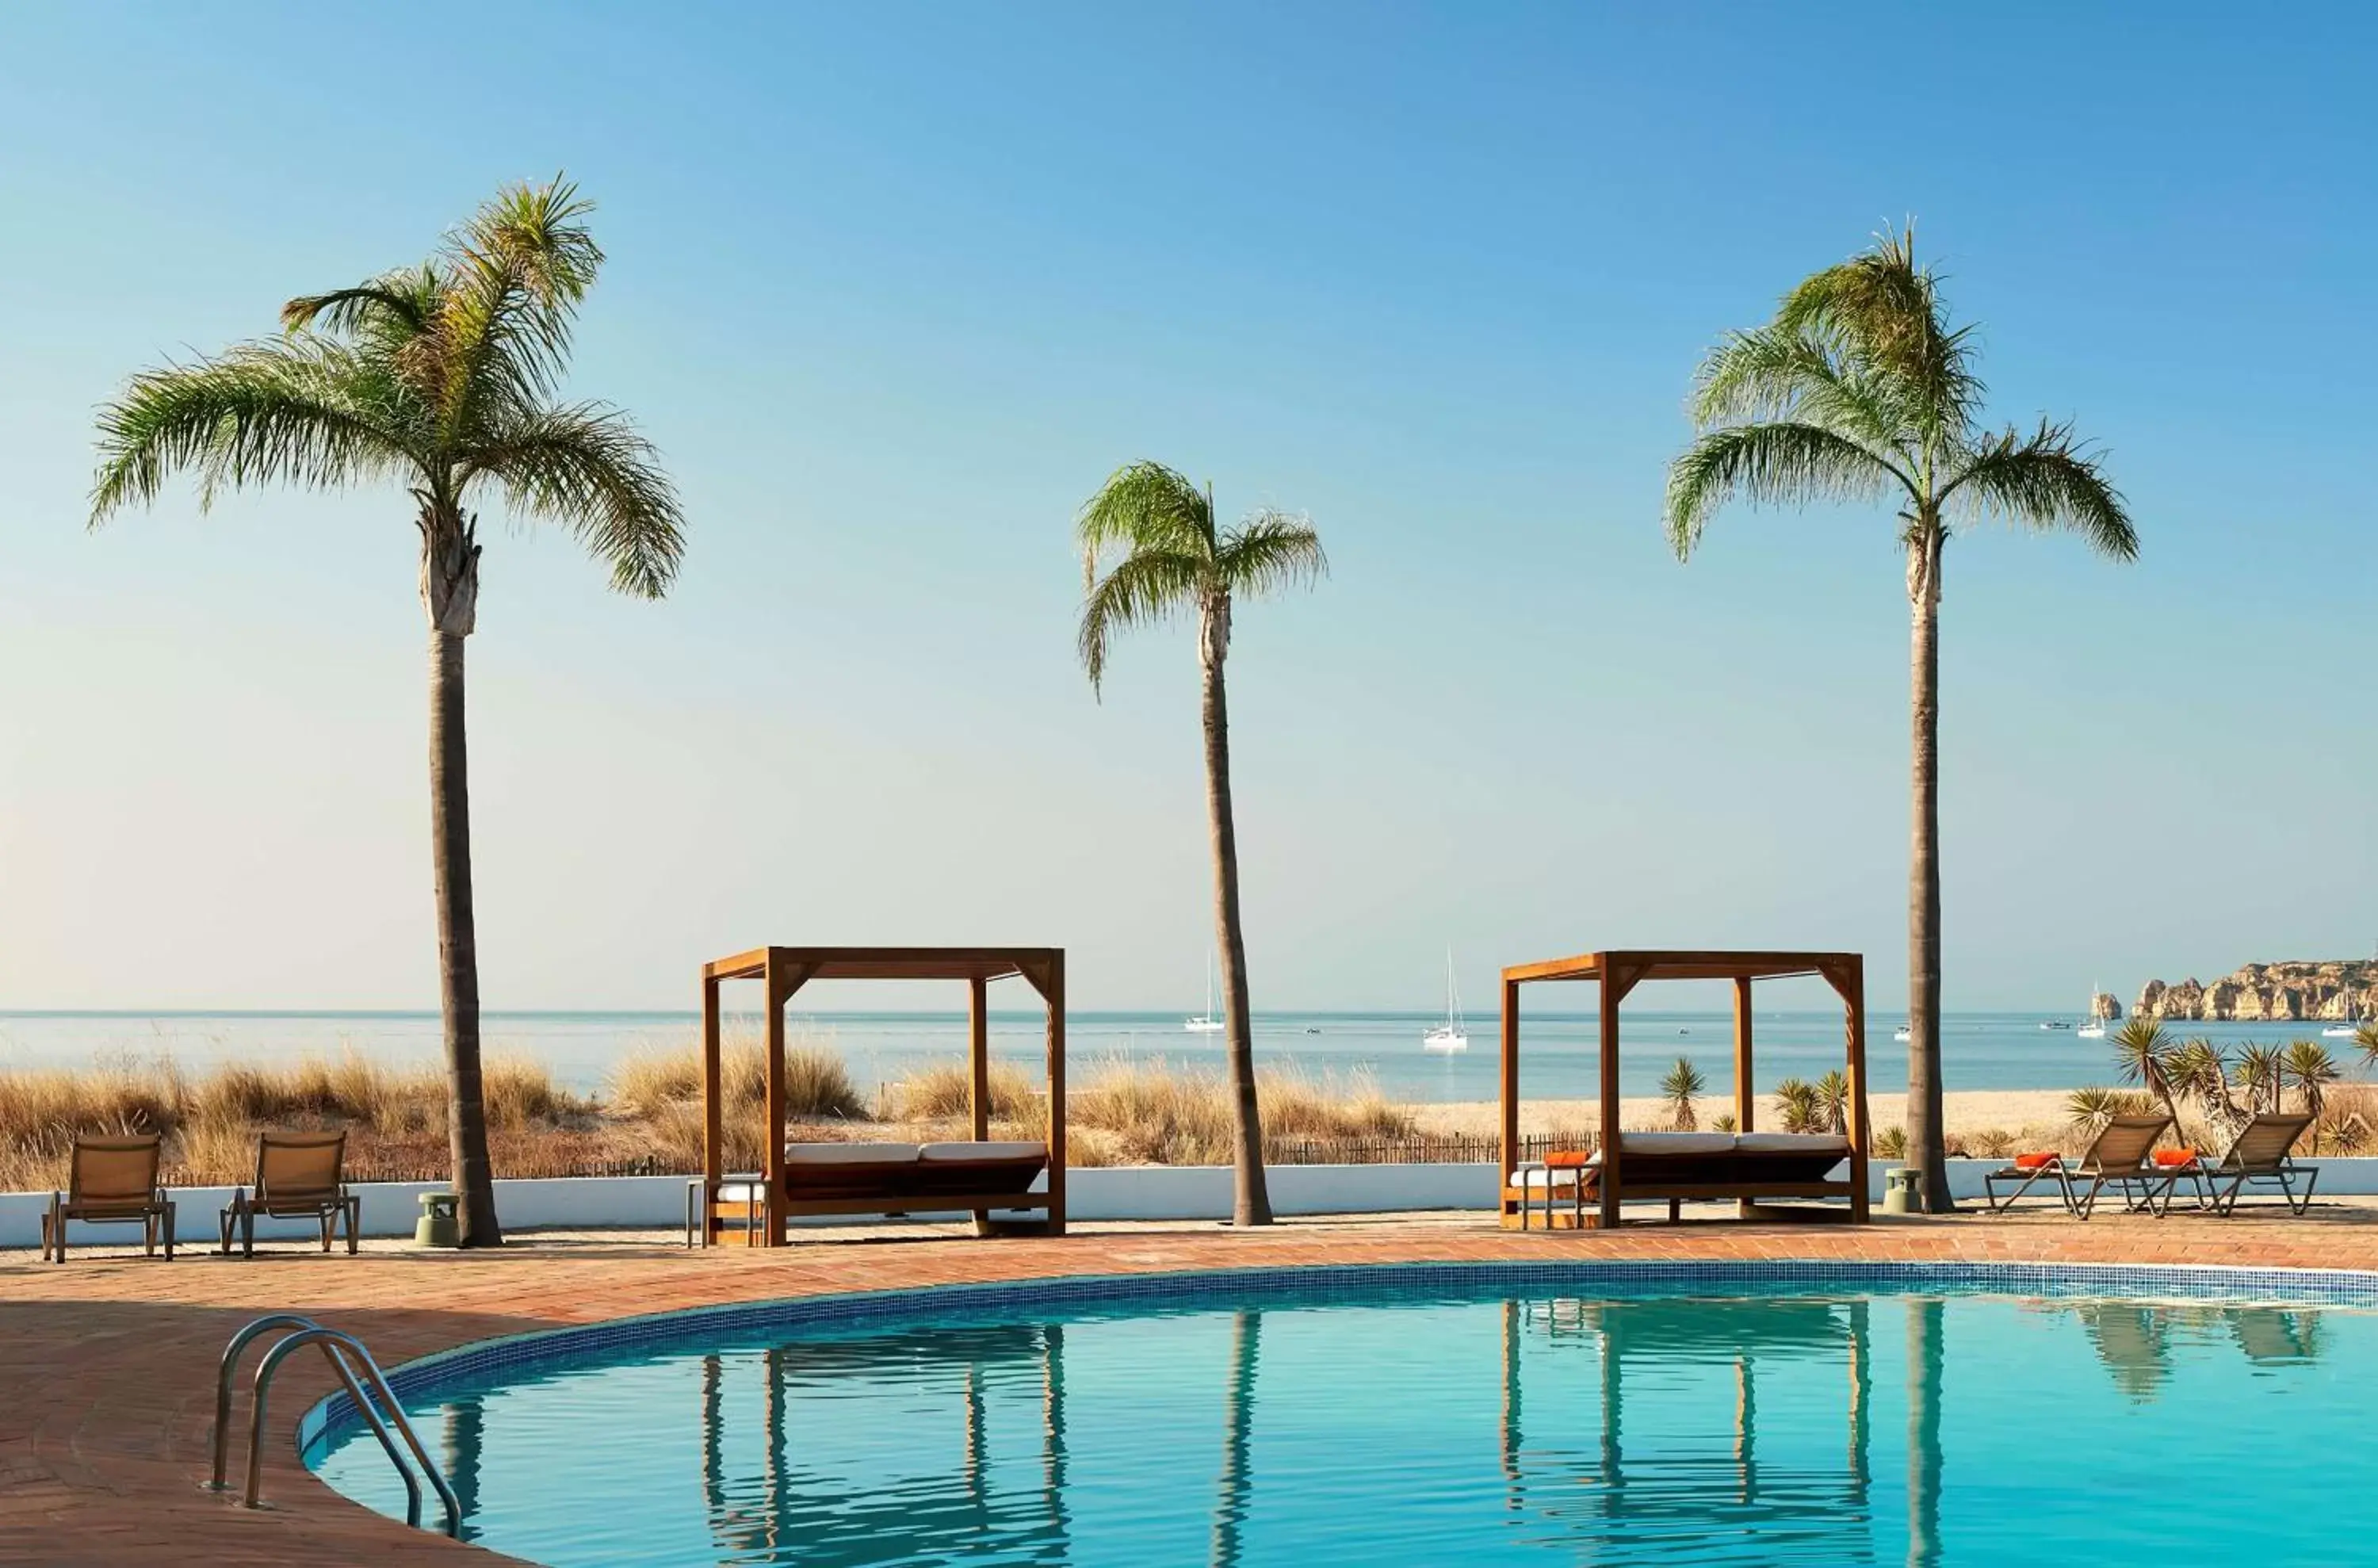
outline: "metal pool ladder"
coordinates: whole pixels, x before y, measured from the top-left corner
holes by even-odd
[[[222,1354],[218,1377],[210,1490],[225,1491],[231,1417],[231,1386],[241,1353],[258,1337],[276,1331],[286,1331],[266,1352],[255,1370],[244,1502],[249,1509],[260,1506],[263,1441],[269,1389],[273,1374],[289,1356],[309,1344],[319,1348],[357,1411],[396,1468],[407,1490],[407,1525],[421,1526],[422,1495],[419,1478],[390,1433],[392,1425],[437,1493],[446,1517],[445,1535],[461,1539],[462,1510],[457,1496],[430,1456],[368,1349],[356,1337],[296,1314],[276,1314],[252,1321],[234,1335]]]

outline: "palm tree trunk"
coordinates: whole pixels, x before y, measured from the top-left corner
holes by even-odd
[[[499,1246],[502,1240],[494,1203],[482,1092],[480,1023],[469,820],[464,683],[464,637],[433,629],[430,735],[434,872],[439,943],[441,1005],[449,1079],[449,1134],[463,1247]]]
[[[1263,1140],[1252,1051],[1251,1024],[1229,765],[1228,725],[1223,668],[1228,645],[1230,605],[1226,597],[1207,605],[1201,621],[1200,651],[1203,674],[1203,711],[1210,832],[1216,875],[1216,918],[1226,1018],[1227,1073],[1233,1111],[1234,1180],[1233,1225],[1247,1226],[1271,1224],[1263,1155]]]
[[[1925,1209],[1938,1214],[1955,1208],[1947,1174],[1940,1051],[1941,914],[1938,790],[1939,616],[1941,537],[1937,525],[1921,526],[1910,545],[1913,817],[1909,899],[1909,1075],[1907,1106],[1909,1150],[1921,1169]]]
[[[480,549],[475,540],[475,516],[426,496],[416,522],[422,537],[420,591],[430,626],[430,757],[435,897],[439,945],[440,996],[449,1077],[448,1120],[454,1188],[458,1197],[462,1245],[467,1248],[501,1246],[502,1237],[495,1209],[482,1094],[480,1021],[469,821],[464,674],[464,639],[474,631]]]

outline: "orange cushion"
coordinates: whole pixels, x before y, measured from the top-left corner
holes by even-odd
[[[2196,1152],[2192,1149],[2158,1149],[2153,1152],[2153,1159],[2156,1165],[2165,1168],[2181,1167],[2194,1164],[2197,1158]]]
[[[2017,1153],[2013,1159],[2013,1165],[2017,1170],[2031,1171],[2042,1169],[2058,1161],[2059,1156],[2052,1152]]]
[[[1543,1162],[1547,1168],[1581,1168],[1591,1163],[1591,1156],[1582,1152],[1575,1151],[1557,1151],[1547,1153]]]

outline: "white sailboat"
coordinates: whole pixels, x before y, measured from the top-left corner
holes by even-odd
[[[1215,978],[1212,954],[1207,954],[1207,1003],[1204,1014],[1185,1019],[1183,1026],[1186,1031],[1199,1033],[1221,1032],[1226,1029],[1226,1021],[1217,1014],[1215,1005]]]
[[[2321,1032],[2324,1037],[2336,1038],[2357,1038],[2361,1023],[2367,1021],[2348,1000],[2347,1021],[2323,1029]]]
[[[1468,1037],[1459,1005],[1451,952],[1448,947],[1447,958],[1447,1016],[1444,1022],[1427,1031],[1423,1040],[1423,1049],[1433,1052],[1452,1053],[1467,1051]]]
[[[2075,1031],[2079,1038],[2098,1039],[2103,1038],[2107,1032],[2105,1020],[2095,1016],[2095,1004],[2099,990],[2093,981],[2089,1007],[2085,1008],[2084,1020]]]

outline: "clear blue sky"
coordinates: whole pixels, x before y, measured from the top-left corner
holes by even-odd
[[[2064,540],[1975,534],[1952,546],[1943,614],[1949,1004],[2052,1006],[2258,958],[2367,953],[2378,933],[2368,466],[2378,269],[2378,33],[2359,7],[2251,18],[2232,7],[1305,6],[753,6],[14,8],[0,19],[0,1007],[430,1006],[435,995],[426,828],[423,623],[403,497],[234,496],[201,519],[189,488],[87,537],[91,412],[136,368],[270,330],[279,301],[414,259],[498,183],[565,168],[594,196],[610,263],[587,311],[573,388],[632,408],[681,480],[693,541],[679,592],[657,607],[618,599],[564,538],[493,531],[470,694],[484,985],[488,1007],[688,1006],[699,959],[763,940],[1014,940],[1067,945],[1077,1006],[1195,1005],[1210,924],[1192,643],[1185,631],[1135,639],[1097,706],[1073,661],[1072,512],[1116,464],[1152,456],[1212,480],[1222,506],[1308,510],[1336,566],[1321,592],[1244,611],[1231,669],[1247,919],[1257,1007],[1434,1006],[1448,942],[1478,1002],[1497,963],[1600,945],[1808,945],[1865,949],[1879,1005],[1904,997],[1907,610],[1887,516],[1727,512],[1689,568],[1665,553],[1658,501],[1699,353],[1906,214],[1980,335],[1998,417],[2071,416],[2107,447],[2146,546],[2126,570]]]

